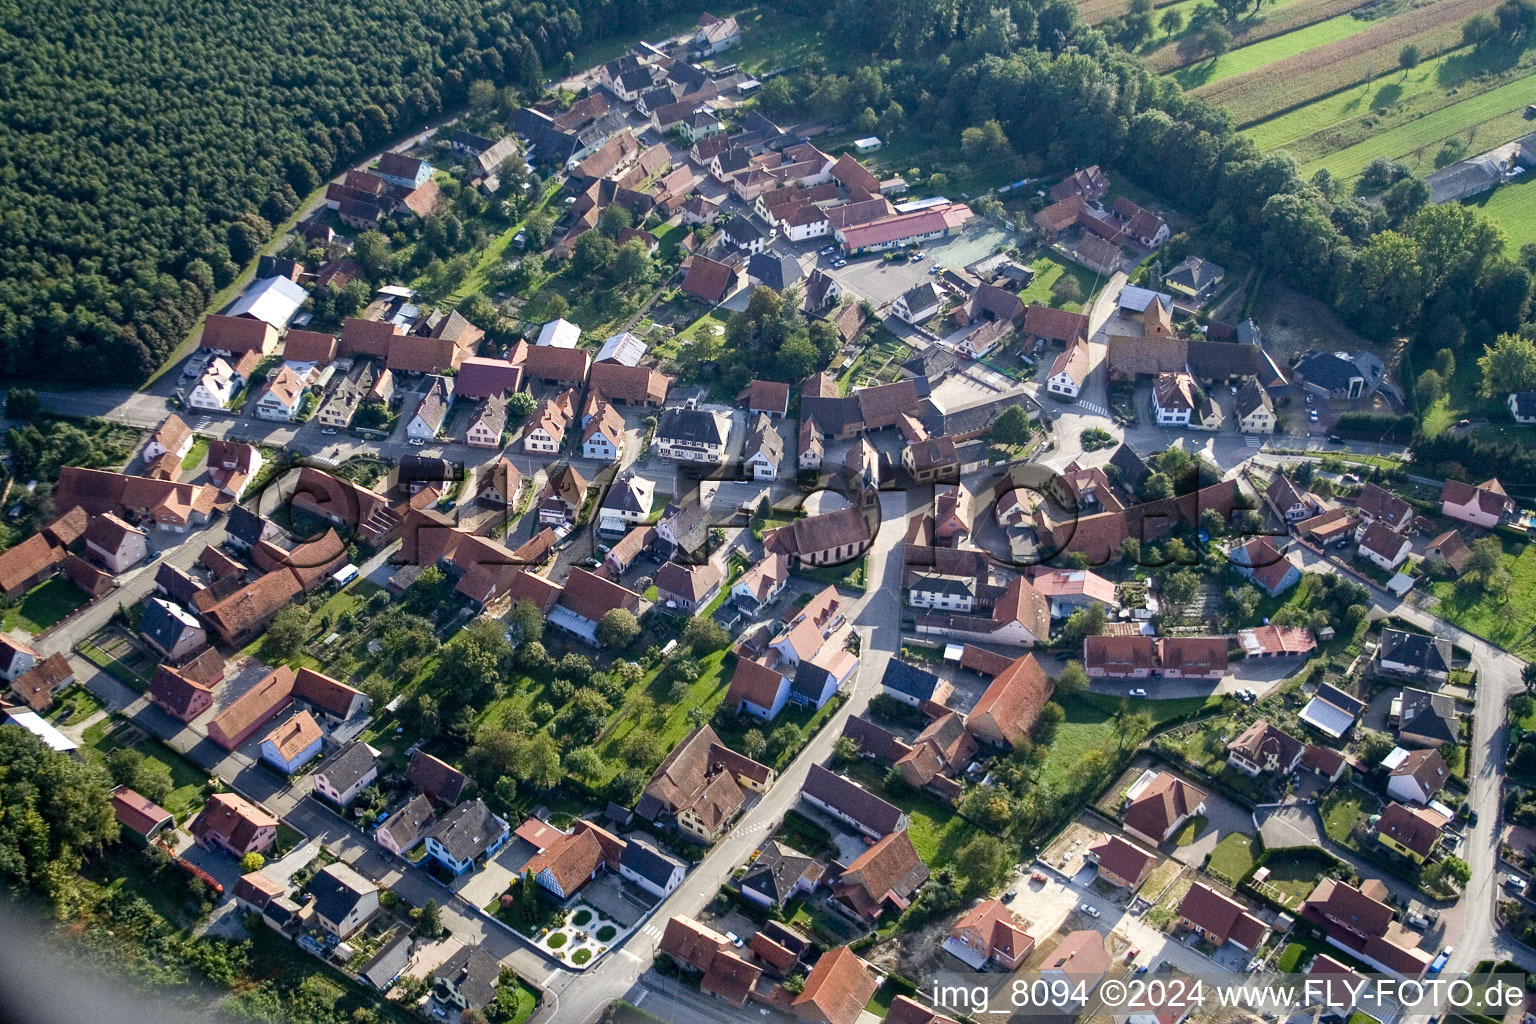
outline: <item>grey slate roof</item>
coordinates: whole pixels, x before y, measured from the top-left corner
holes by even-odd
[[[716,416],[704,410],[694,409],[669,408],[664,411],[657,429],[656,437],[687,442],[717,445],[723,445],[726,439],[721,435],[719,422]]]
[[[306,888],[314,897],[315,912],[330,921],[339,922],[351,912],[359,901],[377,888],[344,864],[332,864],[317,873]]]
[[[355,740],[348,744],[321,765],[316,774],[326,777],[338,792],[344,792],[376,766],[377,760],[367,744]]]
[[[467,861],[485,852],[507,827],[505,823],[495,816],[481,799],[477,798],[457,806],[445,814],[425,835],[435,840],[456,860]]]
[[[139,630],[164,650],[171,650],[187,632],[201,628],[197,618],[177,605],[160,598],[150,598],[139,623]]]
[[[682,862],[636,840],[631,839],[627,844],[621,856],[620,866],[631,870],[656,885],[664,887],[669,881],[675,869],[683,866]]]
[[[780,292],[800,281],[802,276],[799,264],[793,257],[774,252],[753,253],[746,266],[749,277],[758,281],[764,286]]]
[[[1381,659],[1409,665],[1429,671],[1448,672],[1450,665],[1435,638],[1416,633],[1387,628],[1382,631],[1379,647],[1379,655]]]
[[[937,676],[900,661],[893,658],[888,661],[881,685],[917,699],[931,699],[935,689],[941,681]]]
[[[401,934],[377,953],[359,972],[359,978],[380,991],[385,991],[398,979],[410,961],[412,942],[409,934]]]

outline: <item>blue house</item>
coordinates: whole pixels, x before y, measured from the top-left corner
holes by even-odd
[[[386,152],[381,156],[375,174],[391,184],[410,189],[418,187],[431,178],[433,171],[432,166],[423,161],[395,152]]]
[[[307,711],[303,711],[274,729],[261,743],[261,755],[263,759],[286,774],[292,774],[319,754],[323,745],[323,733],[315,718]]]
[[[493,814],[481,799],[477,798],[453,808],[431,827],[424,839],[426,854],[457,876],[474,868],[477,858],[492,856],[505,845],[510,835],[508,823]]]

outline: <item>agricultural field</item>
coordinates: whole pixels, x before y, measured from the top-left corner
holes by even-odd
[[[1248,12],[1226,25],[1233,37],[1231,56],[1238,50],[1318,24],[1347,16],[1364,4],[1366,0],[1283,0]],[[1198,29],[1187,27],[1180,35],[1170,42],[1153,46],[1145,59],[1151,70],[1162,73],[1201,62],[1210,63],[1197,41]],[[1370,22],[1357,18],[1350,19],[1359,21],[1360,30],[1369,27]],[[1187,18],[1194,10],[1179,6]]]
[[[1215,61],[1203,60],[1175,71],[1171,75],[1185,90],[1191,90],[1288,59],[1300,53],[1344,39],[1372,28],[1372,23],[1347,13],[1229,51]]]
[[[1301,164],[1302,174],[1308,175],[1325,166],[1336,179],[1348,181],[1358,176],[1373,159],[1384,157],[1402,162],[1417,175],[1425,176],[1436,170],[1436,156],[1447,140],[1461,140],[1467,156],[1474,155],[1517,137],[1529,129],[1523,111],[1531,96],[1531,82],[1528,78],[1514,81],[1378,133],[1347,147]]]
[[[1228,111],[1239,125],[1248,125],[1304,105],[1368,79],[1373,74],[1397,67],[1398,57],[1405,44],[1414,44],[1428,58],[1460,46],[1462,25],[1471,15],[1497,7],[1496,0],[1439,0],[1437,2],[1381,22],[1367,30],[1196,89],[1193,93]]]

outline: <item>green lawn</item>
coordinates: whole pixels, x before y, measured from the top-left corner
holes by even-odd
[[[867,761],[861,760],[845,769],[848,776],[908,814],[908,834],[918,854],[929,865],[952,864],[956,853],[978,830],[964,821],[950,806],[932,797],[905,787],[889,790],[884,786],[884,771]]]
[[[729,651],[719,651],[698,659],[700,675],[690,686],[688,696],[670,709],[662,719],[660,710],[654,718],[642,720],[637,716],[623,714],[622,705],[596,747],[604,759],[606,778],[589,780],[595,784],[604,784],[624,767],[619,752],[624,739],[638,729],[657,733],[662,751],[670,752],[685,735],[693,729],[687,713],[694,707],[702,708],[707,718],[712,716],[729,686],[731,673],[726,668],[734,671],[734,657],[728,657]],[[657,672],[649,675],[631,691],[646,693],[661,706],[670,687]]]
[[[1020,292],[1020,299],[1027,304],[1036,303],[1053,306],[1058,306],[1052,296],[1052,288],[1056,281],[1065,275],[1070,275],[1078,280],[1083,300],[1058,304],[1062,308],[1072,311],[1082,311],[1085,302],[1091,298],[1102,279],[1094,272],[1059,258],[1051,252],[1045,252],[1029,264],[1036,274],[1029,287]]]
[[[195,439],[192,445],[183,459],[181,464],[183,470],[191,470],[202,464],[208,452],[209,444],[207,439],[199,437]]]
[[[1402,161],[1417,174],[1425,175],[1433,171],[1435,158],[1443,141],[1459,137],[1467,141],[1467,155],[1475,155],[1529,131],[1523,115],[1524,106],[1531,101],[1531,80],[1527,77],[1455,103],[1331,153],[1319,156],[1302,164],[1302,175],[1308,177],[1324,166],[1339,180],[1353,180],[1373,159],[1384,157]]]
[[[1327,835],[1336,842],[1345,845],[1351,845],[1351,834],[1355,824],[1363,818],[1379,812],[1380,804],[1368,794],[1352,786],[1340,786],[1329,794],[1320,807],[1320,812]]]
[[[1513,583],[1503,599],[1493,599],[1471,587],[1459,588],[1454,580],[1433,583],[1431,588],[1434,595],[1440,599],[1436,614],[1475,634],[1499,644],[1519,656],[1529,658],[1536,650],[1536,585],[1536,546],[1503,538],[1504,564],[1513,577]]]
[[[1326,871],[1337,863],[1332,857],[1320,850],[1306,849],[1298,849],[1276,852],[1264,864],[1271,871],[1266,882],[1284,894],[1289,904],[1295,908],[1310,894]]]
[[[1234,832],[1223,838],[1212,851],[1207,869],[1209,873],[1235,886],[1244,878],[1252,867],[1262,847],[1257,838],[1241,833]]]
[[[23,595],[17,604],[7,608],[0,615],[0,631],[9,631],[20,628],[34,635],[39,634],[63,618],[86,600],[86,595],[60,574],[34,587]]]
[[[730,312],[725,310],[712,310],[692,323],[678,335],[678,339],[692,341],[702,332],[718,330],[723,340],[725,329],[729,322]]]
[[[1041,773],[1041,780],[1059,792],[1068,788],[1076,768],[1091,750],[1102,749],[1115,754],[1119,749],[1118,735],[1111,719],[1120,704],[1118,699],[1103,695],[1058,693],[1053,699],[1063,707],[1065,718],[1058,727]],[[1208,702],[1204,697],[1137,701],[1134,709],[1150,712],[1158,724],[1174,717],[1192,712]]]
[[[491,272],[503,261],[518,231],[522,229],[528,215],[548,207],[562,187],[558,181],[551,181],[540,201],[530,206],[524,218],[506,229],[489,242],[481,252],[476,263],[446,302],[448,307],[456,306],[472,295],[483,292],[488,288]]]
[[[739,63],[744,70],[756,73],[797,64],[822,50],[819,30],[815,22],[793,16],[775,5],[765,4],[744,9],[735,15],[742,30],[742,45],[715,58],[716,63]]]
[[[1170,73],[1183,89],[1189,90],[1280,61],[1312,48],[1328,44],[1373,27],[1377,23],[1346,13],[1227,52],[1213,62],[1207,59]]]
[[[203,789],[208,777],[197,767],[159,740],[152,737],[146,737],[133,744],[134,749],[149,759],[161,762],[170,770],[174,788],[161,804],[182,824],[203,802]],[[83,748],[92,762],[102,761],[110,752],[123,746],[124,728],[133,728],[122,721],[104,720],[87,729],[83,737]]]
[[[44,715],[47,720],[57,725],[62,726],[82,721],[104,708],[105,704],[83,685],[76,684],[61,694],[56,695],[55,705]]]
[[[1511,252],[1517,251],[1522,245],[1536,241],[1536,168],[1528,168],[1526,175],[1480,196],[1467,200],[1465,204],[1478,208],[1484,215],[1502,228],[1507,236],[1507,249]]]

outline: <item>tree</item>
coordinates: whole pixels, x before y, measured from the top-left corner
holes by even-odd
[[[606,648],[625,648],[638,636],[640,629],[638,621],[632,612],[623,608],[614,608],[603,615],[596,627],[596,636],[600,644]]]
[[[603,209],[599,216],[598,228],[607,238],[616,240],[623,230],[633,227],[634,223],[633,216],[627,208],[617,203],[613,203]]]
[[[991,429],[991,439],[999,443],[1010,445],[1026,445],[1032,435],[1029,416],[1022,406],[1014,405],[1005,409],[993,422]]]
[[[1536,387],[1536,345],[1531,338],[1513,334],[1500,334],[1492,345],[1486,346],[1483,355],[1477,360],[1480,373],[1479,394],[1485,398],[1498,398],[1511,392],[1529,391]]]
[[[526,391],[517,391],[508,400],[508,411],[510,415],[517,417],[526,417],[532,414],[537,406],[537,401],[531,393]]]
[[[1089,687],[1089,678],[1081,662],[1076,660],[1068,660],[1056,680],[1056,686],[1058,690],[1066,693],[1085,692]]]
[[[1200,527],[1211,538],[1219,537],[1225,534],[1227,523],[1221,512],[1215,509],[1204,509],[1200,516]]]
[[[766,737],[760,730],[754,728],[747,731],[743,736],[741,742],[741,750],[746,756],[755,760],[761,757],[768,745]]]
[[[1052,286],[1051,294],[1055,302],[1059,305],[1081,301],[1083,296],[1082,287],[1075,275],[1069,273],[1061,275]]]
[[[1170,7],[1159,18],[1159,26],[1166,35],[1171,36],[1177,35],[1182,29],[1185,23],[1184,13],[1176,8]]]
[[[1230,49],[1233,42],[1231,32],[1218,22],[1211,22],[1202,29],[1199,38],[1200,48],[1210,56],[1213,62]]]
[[[636,768],[646,768],[660,760],[662,754],[659,735],[649,729],[637,728],[628,735],[620,745],[620,756],[626,765]]]
[[[1485,47],[1497,41],[1500,35],[1498,22],[1491,13],[1484,11],[1473,15],[1464,23],[1462,33],[1463,43],[1475,47]]]
[[[440,906],[435,899],[429,898],[421,907],[418,922],[418,929],[421,933],[433,938],[440,937],[445,931],[442,923]]]
[[[1407,71],[1417,67],[1421,59],[1421,50],[1416,44],[1408,43],[1400,51],[1398,62],[1399,66],[1402,70]]]
[[[240,861],[240,866],[243,873],[250,873],[259,871],[265,866],[266,860],[264,856],[260,852],[252,851],[245,854]]]
[[[1068,617],[1062,628],[1062,636],[1068,642],[1074,644],[1081,643],[1084,637],[1103,633],[1106,622],[1105,606],[1099,602],[1095,601],[1075,610]]]
[[[689,645],[696,654],[705,654],[725,649],[731,642],[731,635],[711,618],[692,618],[682,632],[682,643]]]
[[[1441,375],[1434,369],[1427,369],[1419,375],[1415,385],[1414,393],[1421,410],[1431,405],[1443,395],[1445,390],[1445,382]]]
[[[1409,177],[1396,182],[1382,194],[1383,207],[1394,225],[1399,225],[1411,218],[1421,210],[1430,199],[1430,191],[1428,185],[1419,178]]]
[[[477,79],[470,83],[467,94],[468,103],[473,108],[478,109],[490,107],[497,101],[497,91],[493,82],[485,79]]]
[[[17,420],[30,420],[35,418],[41,411],[40,401],[33,389],[12,388],[6,393],[5,416],[10,419]]]
[[[564,762],[567,769],[573,774],[583,778],[591,778],[596,776],[602,771],[603,760],[600,754],[593,748],[589,746],[580,746],[569,751],[565,756]]]
[[[1160,582],[1160,587],[1164,601],[1174,609],[1180,615],[1193,600],[1199,588],[1199,579],[1191,569],[1182,569],[1165,576]]]
[[[776,761],[784,754],[800,746],[803,739],[803,734],[800,728],[792,722],[784,722],[775,728],[769,737],[767,751],[769,755]]]
[[[995,836],[980,832],[964,844],[955,854],[955,868],[967,882],[966,889],[973,894],[989,892],[1002,884],[1012,867],[1014,859],[1007,846]]]
[[[1238,622],[1247,622],[1252,619],[1263,596],[1251,584],[1226,591],[1224,599],[1233,619]]]
[[[834,743],[832,758],[835,764],[842,765],[849,765],[858,761],[861,755],[861,751],[858,741],[848,736],[840,736]]]
[[[309,631],[310,617],[309,609],[302,605],[289,605],[279,611],[268,628],[264,644],[272,655],[280,659],[292,658],[302,647]]]

